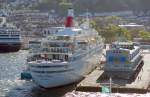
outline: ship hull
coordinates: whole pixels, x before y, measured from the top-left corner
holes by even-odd
[[[37,64],[35,63],[29,63],[29,65],[31,73],[33,80],[36,83],[40,86],[45,88],[49,88],[61,86],[68,84],[69,84],[80,81],[83,78],[94,69],[95,69],[100,62],[101,57],[102,53],[102,49],[100,52],[91,56],[84,56],[86,57],[78,60],[79,61],[64,63],[66,64],[60,64],[62,65],[55,63],[56,64],[50,63]],[[44,69],[45,68],[38,68],[35,66],[50,66],[48,69],[48,67]],[[43,72],[44,71],[46,72]]]
[[[47,75],[41,74],[40,77],[37,75],[32,73],[32,75],[31,73],[34,82],[41,87],[46,88],[51,88],[65,85],[73,83],[78,81],[82,79],[83,78],[82,74],[80,77],[80,75],[76,75],[75,72],[71,71],[73,72],[68,72],[55,74],[51,74]]]
[[[11,44],[7,43],[0,43],[0,53],[14,52],[16,52],[20,50],[21,48],[21,43],[9,43]]]
[[[122,70],[118,71],[120,70],[114,70],[110,71],[112,70],[106,70],[105,68],[105,75],[108,77],[119,78],[124,79],[128,79],[126,80],[132,79],[136,77],[143,66],[144,65],[142,56],[140,56],[138,60],[139,61],[130,62],[130,65],[134,65],[135,63],[135,67],[133,69],[129,69],[125,71],[124,69],[124,71]]]

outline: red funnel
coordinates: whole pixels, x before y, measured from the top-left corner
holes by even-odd
[[[66,19],[65,27],[72,27],[73,25],[73,17],[72,16],[68,16]]]
[[[74,14],[73,13],[73,9],[69,9],[68,11],[68,15],[66,19],[65,26],[66,27],[73,27],[74,22],[73,24],[73,18]]]

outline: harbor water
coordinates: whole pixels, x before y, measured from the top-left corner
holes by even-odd
[[[75,90],[75,86],[76,84],[69,85],[61,87],[50,89],[46,89],[38,87],[38,86],[31,81],[28,81],[20,80],[20,74],[26,67],[26,60],[28,53],[28,51],[22,50],[21,51],[14,53],[8,53],[0,54],[0,97],[63,97],[61,96],[66,97],[111,97],[109,96],[114,97],[150,97],[150,95],[149,93],[145,94],[121,94],[117,93],[111,94],[103,94],[99,92],[94,93],[90,92],[76,92]]]

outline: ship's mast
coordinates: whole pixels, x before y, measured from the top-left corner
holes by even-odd
[[[86,19],[86,24],[87,22],[86,27],[89,28],[90,28],[90,24],[89,15],[88,9],[87,8]]]

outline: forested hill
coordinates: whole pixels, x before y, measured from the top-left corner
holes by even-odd
[[[115,11],[130,10],[139,11],[148,12],[146,11],[150,10],[150,0],[69,0],[73,2],[74,10],[75,8],[77,13],[81,13],[86,11],[86,9],[89,9],[90,12],[108,12]],[[43,0],[42,1],[36,8],[38,8],[42,10],[46,10],[55,9],[57,11],[63,12],[63,9],[65,9],[63,5],[60,5],[60,4],[63,0]],[[68,0],[64,0],[65,1],[66,1]]]

